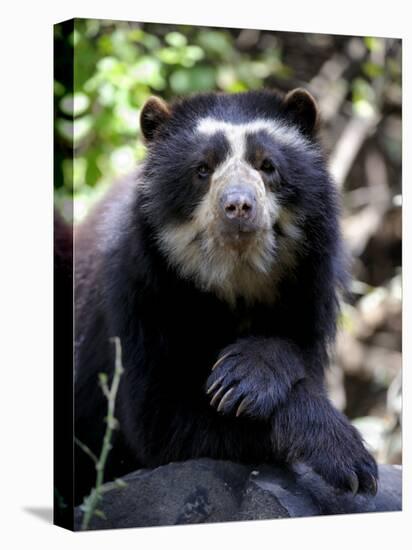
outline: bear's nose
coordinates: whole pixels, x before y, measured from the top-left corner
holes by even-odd
[[[228,189],[223,192],[221,198],[221,206],[224,214],[227,220],[232,220],[236,222],[248,221],[252,221],[256,214],[256,195],[252,189],[244,187],[236,186]]]

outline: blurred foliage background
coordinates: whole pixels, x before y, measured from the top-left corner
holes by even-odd
[[[393,39],[292,33],[245,29],[230,29],[98,20],[76,20],[70,28],[55,26],[55,198],[61,211],[72,212],[71,204],[74,197],[74,221],[82,219],[90,207],[116,178],[131,171],[145,155],[139,128],[139,112],[148,96],[156,94],[167,100],[194,92],[213,90],[236,92],[268,86],[287,91],[296,86],[305,86],[318,100],[323,121],[321,139],[329,156],[330,169],[343,195],[343,232],[353,260],[353,281],[351,294],[344,304],[336,354],[328,376],[331,399],[356,424],[379,462],[401,463],[401,144],[402,113],[401,84],[401,40]]]

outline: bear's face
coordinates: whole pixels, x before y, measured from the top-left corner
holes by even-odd
[[[156,98],[150,99],[142,111],[141,120],[142,131],[149,145],[148,157],[144,167],[142,193],[145,212],[155,230],[158,244],[168,261],[184,278],[192,280],[201,289],[213,292],[233,305],[240,296],[248,302],[273,300],[276,296],[276,283],[286,270],[290,271],[305,243],[304,226],[306,214],[315,194],[319,194],[323,184],[316,182],[317,165],[321,162],[320,153],[311,136],[318,116],[313,98],[306,91],[298,90],[281,99],[272,92],[255,92],[231,95],[215,94],[196,96],[170,107]]]

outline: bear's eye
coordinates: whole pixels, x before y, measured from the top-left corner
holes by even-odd
[[[203,163],[197,167],[197,174],[199,178],[204,179],[208,177],[210,175],[211,171],[211,170],[207,164]]]
[[[271,174],[275,171],[275,167],[271,160],[267,158],[265,158],[262,162],[260,166],[260,170],[267,174]]]

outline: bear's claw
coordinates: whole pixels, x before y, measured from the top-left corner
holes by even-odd
[[[243,398],[238,407],[236,413],[236,417],[239,417],[242,413],[248,406],[249,399],[246,397],[244,398]]]
[[[208,395],[211,394],[220,383],[223,380],[224,376],[220,376],[217,380],[213,382],[207,390],[206,392]]]
[[[212,406],[215,406],[223,392],[225,388],[223,387],[225,386],[219,386],[212,398],[210,402],[211,407]]]
[[[216,361],[212,367],[211,371],[215,370],[224,360],[233,354],[229,352],[225,354]]]
[[[352,473],[349,477],[348,481],[351,491],[353,495],[356,495],[359,489],[359,479],[356,473]]]
[[[223,410],[225,404],[234,390],[233,386],[232,388],[231,388],[227,391],[226,392],[221,399],[219,404],[217,408],[217,411],[220,412]]]

